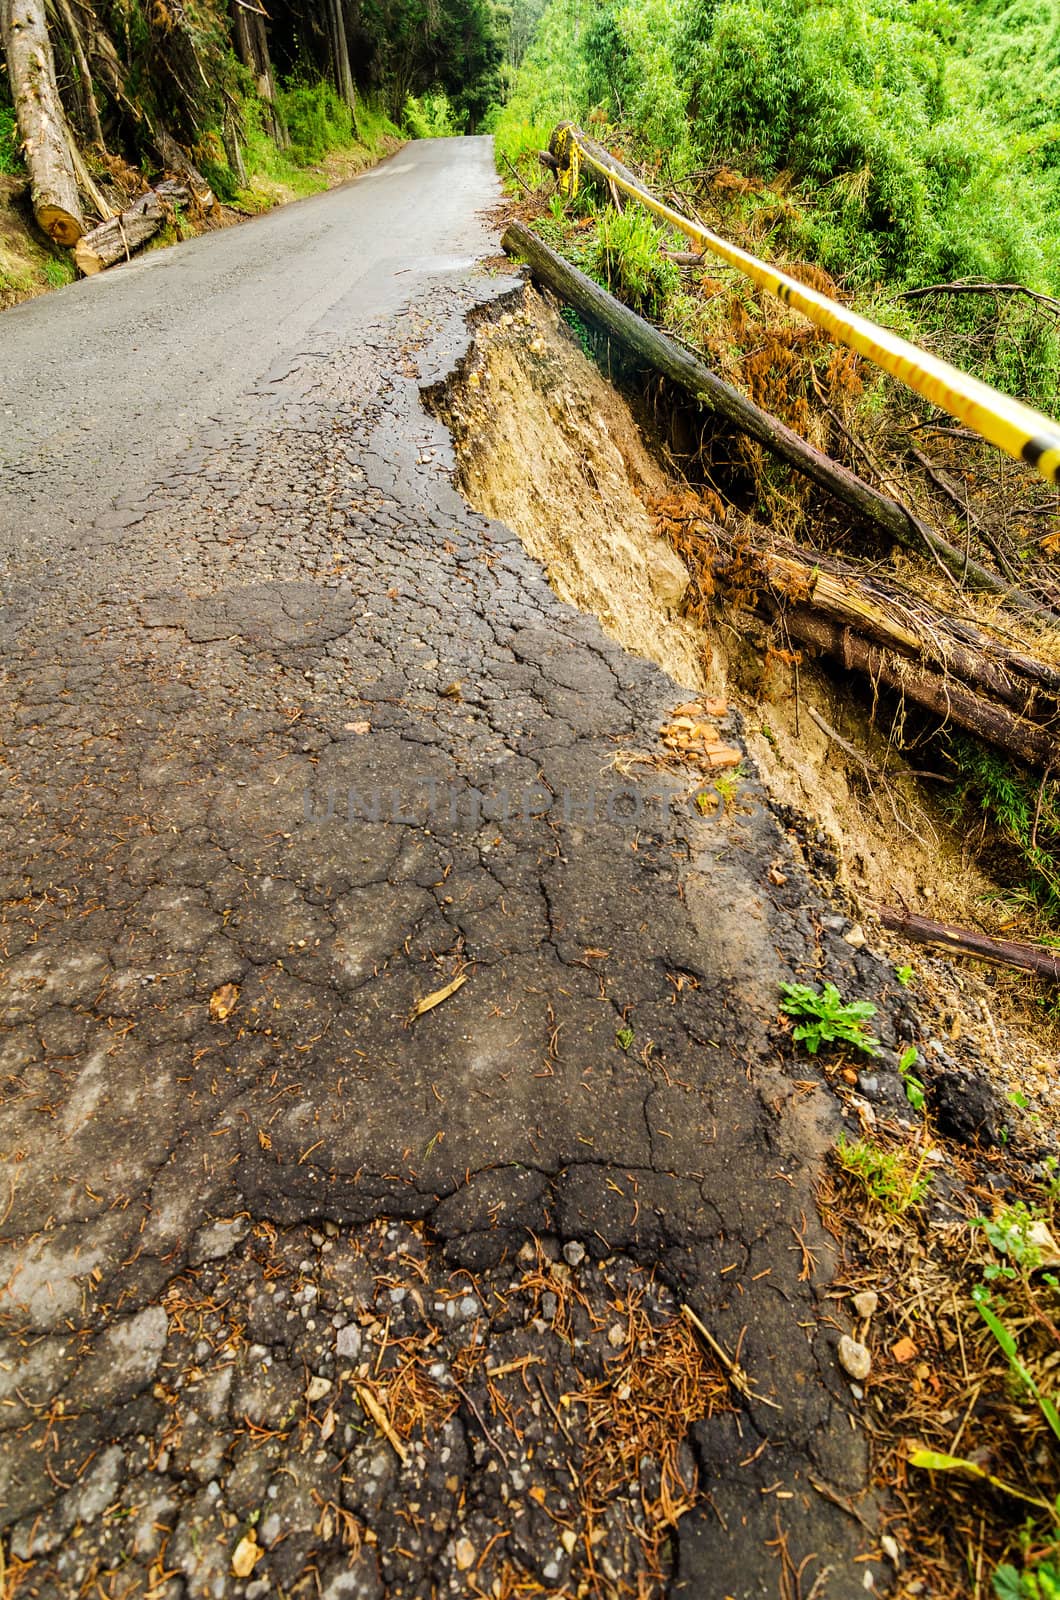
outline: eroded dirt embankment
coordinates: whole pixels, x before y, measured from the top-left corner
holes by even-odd
[[[783,822],[797,818],[808,862],[836,892],[838,909],[868,926],[874,904],[893,902],[957,924],[977,926],[984,901],[1000,888],[975,862],[963,822],[954,823],[934,791],[917,780],[915,765],[933,765],[927,753],[903,761],[890,741],[903,711],[884,710],[871,695],[810,660],[795,661],[782,635],[769,633],[749,611],[697,592],[694,578],[667,536],[670,510],[689,486],[666,462],[666,446],[646,437],[630,406],[584,351],[550,302],[528,287],[519,306],[479,323],[472,359],[455,382],[431,398],[457,444],[461,488],[474,508],[514,527],[560,597],[598,617],[606,631],[629,651],[658,663],[678,684],[730,700],[742,716],[742,738]],[[934,1047],[943,1070],[958,1039],[975,1069],[985,1062],[1000,1094],[1035,1101],[1052,1123],[1060,1118],[1054,1027],[1016,986],[935,960],[876,929],[872,940],[898,964],[913,967],[936,1016]]]

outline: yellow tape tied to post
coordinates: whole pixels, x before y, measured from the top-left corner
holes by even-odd
[[[1060,483],[1060,424],[846,308],[670,208],[645,189],[593,156],[580,129],[572,124],[561,124],[553,137],[553,151],[559,161],[560,188],[572,197],[576,196],[581,166],[588,167],[689,239],[701,251],[709,251],[806,316],[812,322],[1014,458],[1028,463],[1049,483]]]

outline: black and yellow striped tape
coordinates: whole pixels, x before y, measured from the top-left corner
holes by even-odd
[[[576,195],[582,166],[595,170],[606,182],[637,200],[663,221],[686,236],[699,250],[711,252],[799,311],[812,322],[1014,458],[1025,461],[1050,483],[1060,483],[1060,426],[1046,416],[1009,397],[805,285],[666,206],[647,190],[600,162],[587,147],[584,134],[573,124],[560,124],[553,138],[552,151],[560,162],[559,178],[564,193]]]

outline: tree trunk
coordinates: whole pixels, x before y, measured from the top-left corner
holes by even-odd
[[[736,544],[725,528],[714,523],[706,533],[690,526],[691,537],[705,546],[713,577],[743,588],[756,587],[762,603],[788,619],[790,607],[803,608],[890,651],[930,667],[986,694],[1026,719],[1060,730],[1060,667],[1027,655],[969,623],[955,622],[907,589],[861,573],[845,560],[815,553],[810,557],[791,545]],[[681,526],[676,518],[667,518],[671,530]],[[680,537],[672,540],[687,559]]]
[[[875,645],[847,627],[813,613],[807,606],[783,610],[784,629],[790,638],[824,651],[846,670],[867,677],[874,685],[883,684],[941,719],[942,725],[956,725],[1004,752],[1012,758],[1039,771],[1055,765],[1060,757],[1060,739],[1055,731],[1023,718],[1019,713],[997,703],[940,670],[918,664],[911,659]]]
[[[167,204],[186,203],[189,197],[188,188],[173,182],[167,182],[137,198],[128,209],[83,236],[74,250],[75,263],[83,274],[91,276],[118,262],[125,260],[164,226],[167,214]]]
[[[265,16],[261,11],[249,8],[242,0],[233,0],[234,35],[237,53],[244,66],[253,74],[258,95],[265,107],[271,136],[279,149],[288,149],[290,141],[277,101],[276,84],[269,50]]]
[[[80,27],[87,59],[96,79],[106,91],[114,105],[122,111],[137,128],[146,127],[149,133],[153,131],[150,122],[142,107],[127,90],[125,79],[125,69],[109,35],[100,23],[90,0],[71,0]]]
[[[73,245],[84,232],[84,221],[79,200],[74,165],[65,132],[65,120],[56,85],[53,57],[42,0],[0,0],[0,25],[7,62],[9,79],[30,178],[31,196],[35,217],[41,229],[59,244]]]
[[[343,0],[328,0],[329,31],[331,35],[336,86],[340,97],[352,111],[356,111],[356,96],[349,56],[344,11]]]
[[[927,945],[946,954],[967,956],[1033,973],[1060,983],[1060,955],[1031,944],[990,938],[978,932],[935,922],[915,914],[881,907],[878,912],[882,927],[903,935],[914,942]]]
[[[223,140],[228,166],[241,189],[247,189],[248,178],[234,116],[226,111],[223,126]]]
[[[86,126],[84,131],[90,140],[104,150],[105,144],[92,78],[80,29],[69,0],[55,0],[55,8],[69,40],[79,74],[81,99],[83,104]]]
[[[534,277],[622,342],[652,368],[660,372],[719,415],[904,547],[922,554],[925,547],[971,587],[1000,595],[1017,608],[1056,618],[1038,603],[965,555],[897,503],[805,441],[775,417],[754,404],[694,356],[678,346],[567,262],[520,222],[510,224],[501,242],[508,253],[528,261]]]

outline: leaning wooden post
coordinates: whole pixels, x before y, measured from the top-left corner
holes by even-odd
[[[29,176],[34,215],[41,229],[59,244],[72,246],[85,231],[72,155],[66,137],[66,121],[57,88],[52,50],[46,23],[43,0],[0,0],[0,24],[10,83]]]

